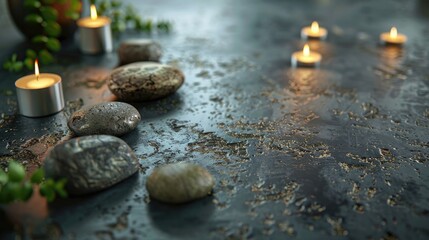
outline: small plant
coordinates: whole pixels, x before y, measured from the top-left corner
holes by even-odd
[[[31,12],[26,16],[25,21],[41,27],[42,31],[31,40],[34,46],[30,49],[26,50],[25,55],[22,59],[15,53],[7,60],[3,64],[3,69],[13,72],[18,72],[24,69],[32,70],[34,65],[34,61],[37,57],[43,65],[47,65],[55,61],[54,53],[58,52],[61,48],[61,43],[58,39],[61,33],[61,27],[58,23],[58,11],[51,5],[57,3],[68,3],[68,9],[65,16],[74,20],[79,19],[79,15],[81,0],[24,0],[24,7]],[[153,32],[156,28],[158,31],[169,32],[172,27],[171,23],[167,21],[159,21],[155,22],[150,19],[144,19],[137,13],[132,5],[124,5],[120,0],[91,0],[91,3],[96,4],[99,15],[108,16],[112,21],[111,26],[112,32],[117,34],[123,32],[128,29],[133,29],[140,32]]]
[[[136,11],[134,5],[124,5],[122,1],[116,0],[92,0],[92,4],[93,3],[97,5],[97,9],[100,15],[108,16],[112,20],[111,27],[113,33],[118,33],[123,32],[128,29],[133,29],[140,32],[151,32],[155,29],[158,29],[160,31],[169,32],[172,27],[171,23],[167,21],[161,21],[155,22],[150,19],[144,20]]]
[[[80,0],[24,0],[24,6],[30,13],[25,17],[25,21],[35,26],[40,26],[42,30],[37,36],[33,37],[31,41],[36,46],[31,49],[28,49],[23,60],[19,60],[17,54],[13,54],[3,65],[3,68],[12,72],[20,72],[24,67],[30,70],[33,69],[34,60],[37,58],[45,65],[52,63],[55,59],[53,53],[58,52],[61,48],[61,44],[58,38],[61,33],[61,27],[58,23],[58,11],[51,5],[56,3],[61,4],[68,3],[68,9],[66,12],[66,17],[76,20],[79,16],[80,6]]]
[[[67,193],[64,189],[66,183],[66,179],[63,179],[56,181],[52,179],[44,179],[44,172],[42,168],[37,169],[31,176],[29,179],[26,179],[24,167],[20,164],[14,161],[10,161],[6,172],[0,168],[0,204],[6,204],[17,201],[26,201],[32,197],[33,193],[33,185],[39,185],[39,190],[40,194],[46,198],[48,202],[53,201],[57,195],[64,198],[67,197]]]

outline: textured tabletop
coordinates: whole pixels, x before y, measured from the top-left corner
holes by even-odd
[[[9,214],[23,221],[30,234],[45,239],[47,235],[71,239],[343,239],[429,239],[429,5],[426,1],[392,0],[321,0],[273,1],[239,0],[196,1],[150,0],[135,5],[143,16],[172,20],[174,30],[168,34],[141,35],[128,33],[115,40],[115,45],[130,37],[154,38],[165,49],[161,62],[179,67],[186,76],[185,83],[176,94],[161,100],[143,103],[132,103],[142,115],[142,120],[135,131],[122,137],[138,155],[141,167],[138,174],[102,192],[83,197],[60,200],[49,205],[37,198],[25,208],[9,210]],[[83,56],[72,41],[68,41],[54,66],[42,66],[43,71],[58,73],[63,77],[67,106],[63,112],[50,117],[33,119],[17,115],[14,81],[23,74],[0,72],[0,164],[4,167],[8,158],[15,158],[30,168],[42,164],[44,155],[52,146],[68,137],[67,118],[81,106],[115,99],[106,86],[105,77],[119,63],[115,53],[98,56]],[[213,196],[184,205],[170,206],[151,201],[145,187],[147,177],[156,165],[188,160],[205,166],[217,178]],[[294,69],[290,67],[290,54],[301,49],[305,42],[299,39],[301,28],[315,20],[330,31],[327,41],[310,43],[311,49],[324,55],[320,69]],[[6,27],[0,38],[0,60],[4,59],[12,53],[23,49],[23,40],[12,27]],[[379,33],[388,31],[393,24],[409,38],[404,48],[378,46]],[[1,230],[5,239],[14,239],[11,227],[4,223]]]

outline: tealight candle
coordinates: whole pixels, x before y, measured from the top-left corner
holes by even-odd
[[[326,29],[319,26],[318,22],[314,21],[315,22],[312,22],[311,26],[305,27],[301,30],[301,38],[304,39],[314,39],[323,40],[327,38],[328,32]]]
[[[407,39],[406,35],[398,33],[397,29],[396,27],[392,27],[390,31],[391,32],[385,32],[380,35],[380,39],[381,43],[386,44],[400,45],[404,44],[407,40]]]
[[[35,74],[22,77],[15,82],[19,109],[21,115],[29,117],[40,117],[49,115],[61,111],[64,107],[64,103],[61,79],[59,75],[47,73],[39,73],[38,62],[36,59],[35,64]]]
[[[76,22],[79,27],[80,41],[80,47],[82,52],[88,54],[95,54],[103,52],[111,52],[113,48],[112,41],[112,37],[110,25],[111,22],[109,18],[104,16],[98,16],[95,5],[91,5],[90,10],[90,17],[81,18]]]
[[[317,67],[319,66],[322,59],[322,55],[316,52],[311,52],[308,44],[305,44],[303,51],[294,52],[291,57],[291,62],[293,67]]]

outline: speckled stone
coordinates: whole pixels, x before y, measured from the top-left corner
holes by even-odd
[[[155,168],[152,174],[148,177],[146,186],[151,198],[167,203],[183,203],[202,198],[210,194],[211,194],[215,182],[213,176],[204,168],[198,165],[183,162],[181,163],[169,164]]]
[[[149,39],[131,39],[121,42],[121,43],[118,49],[118,53],[120,64],[121,65],[129,64],[130,63],[146,61],[159,62],[162,55],[162,49],[160,44],[156,42]]]
[[[119,102],[108,102],[106,103],[102,103],[91,106],[84,107],[72,114],[68,122],[68,126],[73,133],[78,136],[102,134],[108,135],[121,136],[135,129],[140,121],[141,120],[141,116],[137,109],[130,104]]]
[[[113,70],[108,78],[108,86],[112,93],[117,96],[120,100],[127,101],[145,101],[158,99],[169,95],[175,92],[184,82],[184,75],[180,70],[171,66],[161,64],[152,62],[141,62],[125,65],[114,70]]]
[[[98,191],[105,189],[127,178],[137,172],[138,168],[138,160],[132,149],[122,140],[114,136],[102,135],[94,135],[75,138],[67,141],[54,147],[49,153],[44,162],[44,169],[47,178],[52,178],[56,179],[63,178],[67,179],[66,189],[69,194],[76,195],[80,195]]]

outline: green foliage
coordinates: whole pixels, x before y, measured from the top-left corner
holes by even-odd
[[[47,41],[47,45],[45,45],[49,48],[48,49],[55,52],[55,51],[59,51],[61,47],[61,44],[58,39],[53,38],[49,38]]]
[[[58,14],[57,10],[55,8],[48,6],[43,6],[45,7],[41,7],[40,10],[41,15],[45,21],[49,22],[53,22],[57,20]]]
[[[53,56],[48,50],[44,49],[39,52],[39,58],[40,62],[44,65],[47,65],[54,62],[54,60],[55,60]]]
[[[24,2],[24,6],[26,7],[35,8],[39,8],[41,5],[40,1],[34,0],[25,0]]]
[[[20,72],[24,67],[31,71],[34,67],[34,59],[39,58],[41,63],[45,65],[55,62],[55,59],[53,54],[61,50],[61,43],[58,39],[61,33],[61,27],[58,23],[58,11],[51,5],[55,3],[67,3],[68,7],[65,14],[68,18],[75,20],[79,18],[79,13],[81,0],[24,0],[24,7],[31,13],[25,17],[25,21],[41,27],[43,31],[32,39],[32,43],[34,43],[37,48],[28,49],[23,60],[19,60],[17,54],[13,54],[10,59],[6,60],[3,65],[3,68],[12,72]],[[91,0],[91,4],[96,4],[99,15],[104,15],[110,17],[112,21],[111,28],[113,33],[120,33],[130,29],[141,32],[146,32],[150,33],[156,30],[158,31],[169,32],[172,28],[171,22],[165,21],[159,21],[155,22],[150,19],[144,19],[135,11],[135,7],[131,5],[124,5],[120,0]]]
[[[17,54],[13,54],[10,59],[5,61],[3,65],[3,68],[8,70],[12,72],[17,72],[21,71],[21,70],[23,66],[23,62],[17,60]]]
[[[25,17],[25,21],[32,23],[34,23],[39,24],[43,22],[43,18],[40,15],[36,14],[30,14]]]
[[[25,170],[23,166],[11,160],[8,166],[8,179],[10,182],[14,182],[18,183],[24,180],[25,176]]]
[[[53,53],[60,51],[61,47],[61,44],[58,38],[61,33],[61,27],[58,23],[58,11],[51,5],[55,3],[67,3],[66,17],[75,20],[79,17],[79,13],[81,1],[79,0],[24,0],[24,6],[30,13],[25,17],[25,21],[43,29],[39,34],[32,39],[32,41],[36,46],[32,49],[28,49],[23,60],[18,60],[18,54],[13,54],[10,59],[4,62],[3,67],[5,69],[12,72],[20,72],[24,67],[30,70],[34,68],[33,64],[35,59],[38,57],[43,65],[53,63],[55,59]]]
[[[113,33],[120,33],[130,28],[136,31],[143,32],[147,32],[151,33],[155,30],[167,32],[171,30],[172,26],[170,22],[166,21],[162,21],[154,22],[150,19],[144,19],[135,11],[135,7],[132,5],[124,5],[122,1],[114,0],[92,0],[91,2],[97,5],[97,10],[99,15],[107,16],[112,19],[111,27]]]
[[[57,181],[52,179],[48,179],[44,180],[44,171],[40,168],[33,172],[34,173],[30,176],[30,180],[26,180],[25,171],[24,167],[20,164],[14,161],[10,161],[8,167],[8,171],[6,172],[0,168],[0,203],[6,204],[17,201],[26,201],[32,197],[33,193],[33,185],[39,185],[39,190],[40,194],[46,198],[49,202],[54,200],[58,196],[63,197],[63,198],[67,197],[67,193],[65,190],[66,179],[61,179]]]
[[[58,37],[60,35],[61,31],[61,27],[58,23],[54,22],[47,22],[45,23],[47,24],[43,25],[46,36],[53,37]]]
[[[35,171],[34,171],[32,176],[31,177],[30,181],[34,184],[38,184],[42,183],[44,176],[44,172],[42,168],[40,168]]]

